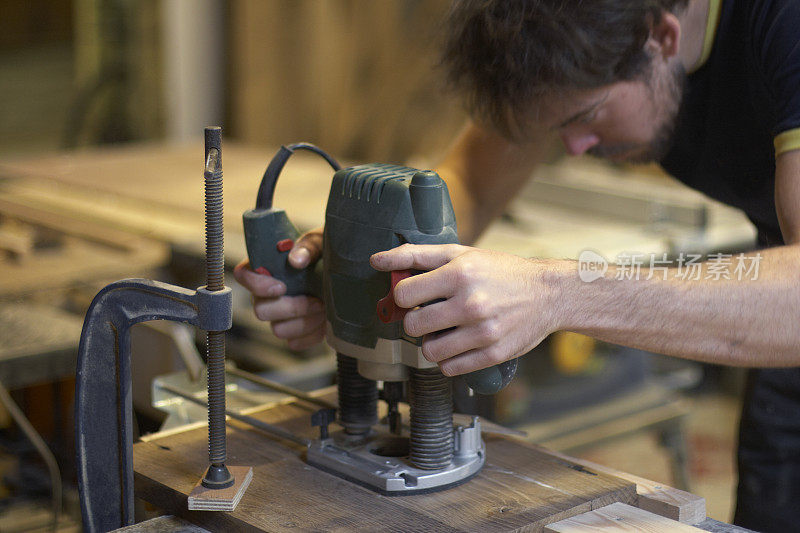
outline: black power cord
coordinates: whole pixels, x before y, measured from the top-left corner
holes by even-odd
[[[301,142],[286,146],[282,146],[272,159],[264,173],[257,196],[256,209],[270,209],[272,206],[274,193],[278,177],[286,163],[295,150],[301,149],[310,151],[319,155],[325,159],[336,172],[342,168],[335,159],[320,148],[310,143]]]

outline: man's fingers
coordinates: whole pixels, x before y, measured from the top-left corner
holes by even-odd
[[[449,358],[439,364],[442,373],[447,376],[452,376],[464,374],[499,364],[503,360],[495,355],[497,349],[489,348],[472,350],[457,356]]]
[[[257,273],[250,269],[249,260],[244,260],[235,267],[233,272],[235,278],[240,284],[251,292],[254,296],[262,298],[275,298],[284,294],[286,290],[286,286],[277,279],[267,275]]]
[[[302,350],[313,346],[320,343],[324,340],[324,329],[321,329],[306,336],[294,339],[288,341],[288,347],[293,350]]]
[[[316,332],[321,329],[324,331],[323,325],[325,321],[325,316],[324,312],[319,312],[303,317],[271,322],[272,330],[276,337],[289,340],[306,336]]]
[[[457,356],[492,345],[497,341],[498,335],[495,331],[488,331],[482,323],[468,326],[462,326],[450,331],[426,335],[423,340],[422,349],[423,356],[429,361],[438,363]]]
[[[424,336],[422,346],[422,353],[424,358],[431,362],[438,363],[469,350],[469,344],[462,331],[463,328],[457,328],[451,331],[435,333]]]
[[[260,320],[265,321],[285,320],[289,319],[302,317],[321,312],[323,311],[323,304],[318,298],[302,295],[300,296],[290,296],[277,299],[256,299],[253,306],[255,314]]]
[[[414,337],[419,337],[453,327],[462,323],[459,317],[458,309],[451,300],[434,303],[408,312],[403,321],[404,329],[407,334]],[[397,301],[397,293],[395,293],[395,300]],[[396,302],[402,307],[406,306]]]
[[[464,251],[464,247],[456,244],[436,245],[419,245],[405,244],[394,249],[374,254],[369,261],[376,270],[387,271],[411,269],[424,270],[433,270],[447,263]]]
[[[439,270],[429,272],[420,274],[404,279],[397,283],[394,290],[394,299],[398,306],[408,309],[434,301],[439,299],[448,298],[453,295],[453,286],[446,273]],[[447,311],[453,313],[456,309],[451,309]]]
[[[289,254],[289,261],[292,266],[299,269],[304,268],[319,258],[322,252],[323,236],[323,232],[322,228],[318,228],[304,234],[298,239]]]

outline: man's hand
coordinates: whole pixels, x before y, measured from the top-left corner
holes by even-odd
[[[497,364],[525,353],[537,345],[549,334],[558,329],[558,293],[549,273],[549,262],[525,259],[517,256],[451,244],[445,245],[406,245],[373,255],[371,261],[372,267],[382,271],[413,269],[430,271],[399,281],[393,295],[398,306],[412,308],[437,299],[447,300],[415,309],[405,314],[404,325],[406,333],[413,336],[423,336],[422,354],[427,360],[438,363],[445,375],[462,374]]]
[[[323,302],[317,298],[309,296],[284,296],[286,289],[285,284],[270,276],[257,273],[250,269],[249,260],[244,260],[235,267],[234,275],[238,282],[253,294],[253,306],[256,317],[264,321],[270,321],[273,332],[277,337],[287,340],[289,348],[296,350],[307,348],[322,341],[325,333],[325,318]],[[300,269],[312,264],[320,258],[322,247],[322,227],[305,234],[298,239],[289,254],[289,263],[294,267]]]

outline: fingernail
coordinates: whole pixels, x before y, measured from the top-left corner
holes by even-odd
[[[284,293],[285,289],[282,285],[276,285],[272,287],[271,287],[266,291],[266,295],[269,297],[276,297],[281,295]]]
[[[289,259],[296,268],[303,268],[309,264],[310,258],[310,253],[308,249],[304,248],[299,248],[291,251]]]

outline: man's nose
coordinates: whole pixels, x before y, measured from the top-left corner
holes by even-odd
[[[575,132],[564,132],[560,135],[563,143],[567,151],[570,155],[580,155],[584,153],[594,146],[600,143],[600,138],[595,134],[588,132],[579,133]]]

